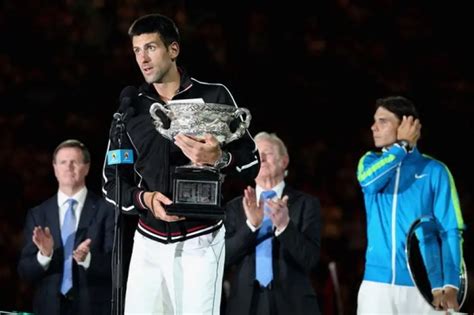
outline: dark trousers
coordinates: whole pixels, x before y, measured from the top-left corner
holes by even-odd
[[[59,294],[60,298],[60,314],[63,315],[73,315],[77,314],[77,310],[75,310],[75,307],[73,298],[71,294],[66,295]]]
[[[253,294],[250,309],[250,315],[276,315],[278,314],[276,306],[275,301],[274,293],[272,289],[272,282],[267,287],[263,287],[255,280]]]

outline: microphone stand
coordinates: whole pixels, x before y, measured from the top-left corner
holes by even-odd
[[[115,164],[115,181],[116,185],[115,190],[115,196],[116,200],[115,209],[115,218],[114,243],[112,257],[112,284],[113,288],[112,297],[112,314],[119,315],[123,315],[124,313],[123,264],[123,245],[124,223],[123,217],[121,213],[122,200],[121,195],[121,182],[119,174],[120,163]],[[115,136],[119,151],[121,149],[122,145],[123,130],[125,129],[125,124],[121,115],[117,118],[117,122],[115,126],[115,130],[112,131],[112,135]]]

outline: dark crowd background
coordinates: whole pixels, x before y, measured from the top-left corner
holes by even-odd
[[[17,278],[16,268],[22,237],[21,232],[26,211],[55,193],[57,188],[51,165],[51,154],[57,144],[68,138],[76,138],[87,144],[92,154],[92,165],[88,180],[88,188],[100,193],[101,172],[112,114],[117,110],[119,93],[126,85],[138,85],[143,81],[134,59],[126,32],[133,19],[145,13],[159,12],[170,16],[178,23],[182,37],[182,51],[179,61],[192,75],[203,81],[222,82],[228,86],[240,106],[249,108],[253,116],[250,129],[254,134],[262,130],[276,132],[288,145],[290,156],[288,183],[319,197],[322,204],[323,227],[320,268],[314,275],[314,282],[324,314],[355,314],[357,292],[363,272],[365,243],[365,215],[362,196],[355,177],[358,158],[372,146],[371,127],[375,98],[396,94],[410,97],[421,110],[423,129],[419,146],[422,151],[446,163],[455,178],[466,225],[464,251],[467,268],[474,270],[474,258],[470,250],[473,240],[473,170],[471,152],[473,129],[473,107],[474,84],[471,12],[459,4],[433,1],[355,0],[309,1],[306,5],[295,1],[187,1],[113,0],[10,1],[0,3],[0,33],[2,41],[0,52],[0,173],[2,178],[0,224],[0,310],[31,310],[31,287]],[[225,198],[242,193],[239,184],[228,181],[224,184]],[[463,310],[473,312],[472,284]],[[335,266],[337,281],[329,273],[328,265]]]

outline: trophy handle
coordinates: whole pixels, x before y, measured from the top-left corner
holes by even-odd
[[[250,123],[252,117],[249,110],[245,108],[241,107],[236,109],[236,110],[233,114],[234,118],[238,118],[238,117],[242,118],[242,115],[245,115],[245,120],[241,120],[241,121],[235,132],[231,135],[230,136],[226,142],[229,143],[241,137],[247,128],[249,127]]]
[[[157,109],[158,110],[164,113],[168,118],[172,119],[172,115],[171,110],[167,108],[163,105],[158,102],[156,102],[151,105],[150,110],[150,114],[153,119],[153,122],[156,128],[160,133],[161,134],[169,139],[172,139],[172,135],[170,133],[170,129],[167,129],[163,128],[163,123],[161,119],[156,113]]]

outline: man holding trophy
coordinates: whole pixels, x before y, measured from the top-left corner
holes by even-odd
[[[139,18],[132,24],[128,32],[131,39],[136,61],[146,82],[133,93],[133,88],[122,94],[120,110],[114,117],[119,117],[125,127],[123,134],[117,141],[114,136],[118,132],[111,132],[107,150],[108,160],[104,163],[103,180],[103,192],[106,199],[113,204],[119,204],[122,212],[139,216],[129,270],[125,300],[125,313],[156,314],[219,314],[225,250],[224,243],[223,210],[221,206],[221,184],[225,176],[236,176],[250,184],[259,172],[259,159],[256,146],[248,130],[251,115],[246,109],[237,107],[232,95],[224,85],[197,81],[176,65],[180,50],[180,41],[177,27],[171,19],[159,14],[151,14]],[[110,156],[125,151],[128,161],[118,169],[112,164]],[[120,185],[120,194],[116,193],[116,186]],[[114,120],[112,129],[118,125]]]

